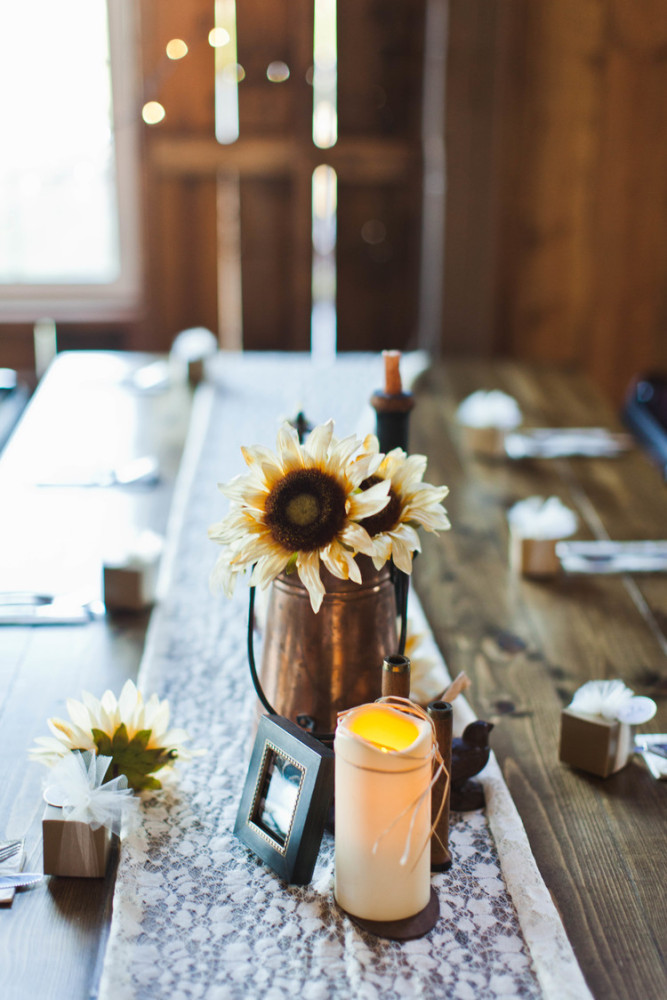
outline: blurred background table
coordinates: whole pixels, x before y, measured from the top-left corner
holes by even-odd
[[[508,569],[506,509],[528,494],[558,495],[581,516],[579,537],[656,538],[667,536],[666,492],[657,469],[637,450],[617,458],[483,462],[464,452],[453,415],[460,400],[477,388],[501,388],[517,397],[529,426],[617,426],[614,414],[579,375],[516,365],[458,361],[436,366],[419,379],[410,448],[429,455],[428,481],[449,483],[452,530],[426,547],[415,568],[415,584],[452,675],[464,668],[474,682],[469,698],[477,714],[494,722],[493,745],[527,830],[538,865],[558,907],[589,986],[597,998],[659,998],[665,994],[664,931],[667,915],[662,884],[665,790],[638,762],[606,781],[572,771],[557,762],[559,712],[587,679],[620,677],[638,692],[661,700],[651,731],[667,729],[667,577],[572,577],[539,584],[515,578]],[[191,394],[184,384],[153,394],[137,393],[126,379],[150,357],[89,353],[58,356],[0,460],[0,590],[64,588],[98,597],[101,560],[106,547],[129,530],[165,531],[171,494],[187,428]],[[66,715],[65,700],[86,688],[97,694],[136,675],[149,617],[145,613],[108,616],[84,626],[0,627],[0,754],[6,768],[0,794],[1,835],[26,837],[28,870],[41,869],[41,768],[27,762],[26,752],[51,715]],[[0,913],[3,997],[80,1000],[94,994],[113,888],[113,870],[105,880],[52,879],[17,895],[11,910]],[[106,467],[149,452],[159,459],[162,478],[151,491],[34,486],[57,468],[89,462]]]
[[[191,395],[186,385],[174,385],[159,393],[138,393],[131,383],[131,374],[157,359],[151,356],[88,352],[60,354],[45,376],[0,459],[0,591],[35,591],[39,593],[71,593],[93,602],[101,597],[101,568],[103,555],[143,528],[165,533],[171,496],[187,429]],[[0,757],[4,767],[0,788],[0,839],[26,837],[26,871],[42,871],[41,817],[43,768],[27,760],[27,751],[37,735],[47,735],[46,719],[52,716],[67,717],[65,701],[87,689],[99,696],[108,687],[118,693],[126,678],[136,678],[149,617],[147,612],[115,614],[79,626],[0,626]],[[95,981],[99,949],[110,917],[113,874],[104,879],[48,878],[37,887],[17,893],[11,910],[0,909],[0,958],[3,998],[87,998]],[[149,453],[159,460],[160,480],[154,488],[41,487],[34,484],[51,479],[58,473],[104,470]]]

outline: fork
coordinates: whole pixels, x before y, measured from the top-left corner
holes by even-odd
[[[0,865],[9,860],[15,855],[20,853],[22,846],[22,840],[15,840],[0,844]]]

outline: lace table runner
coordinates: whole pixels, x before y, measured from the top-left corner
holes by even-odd
[[[339,436],[361,429],[373,417],[364,404],[382,378],[378,358],[345,356],[331,368],[294,355],[228,355],[216,374],[216,385],[199,391],[175,500],[160,603],[153,615],[139,680],[143,690],[169,698],[175,725],[187,727],[194,747],[207,747],[208,754],[178,768],[161,792],[143,795],[140,826],[122,844],[112,924],[100,987],[100,1000],[239,1000],[245,998],[323,1000],[394,1000],[411,996],[465,1000],[514,997],[583,1000],[590,995],[530,851],[524,831],[494,759],[485,770],[487,813],[453,814],[450,841],[454,862],[450,872],[433,877],[440,901],[441,919],[428,937],[405,943],[380,940],[361,931],[337,908],[333,899],[333,839],[326,833],[311,885],[287,887],[231,835],[249,760],[255,703],[246,661],[247,590],[242,583],[232,601],[209,593],[208,576],[218,551],[207,538],[206,527],[224,514],[225,504],[215,485],[242,471],[241,444],[274,444],[279,419],[303,409],[313,424],[334,416]],[[460,729],[470,716],[470,708],[458,698],[456,726]],[[424,623],[417,600],[412,600],[410,617]],[[430,656],[440,657],[433,641],[427,636]]]

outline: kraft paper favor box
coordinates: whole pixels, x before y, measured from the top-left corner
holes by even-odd
[[[145,562],[130,562],[114,564],[108,563],[103,566],[103,595],[105,606],[110,610],[142,610],[152,605],[155,599],[159,557]]]
[[[483,426],[479,427],[467,425],[461,425],[461,432],[465,447],[472,452],[483,457],[497,458],[505,456],[505,439],[508,432],[503,428],[492,426]]]
[[[556,544],[561,539],[545,539],[524,537],[515,530],[510,529],[510,537],[509,560],[511,568],[516,572],[527,577],[541,578],[552,577],[560,572],[560,561],[556,553]]]
[[[47,805],[42,819],[44,873],[52,875],[95,878],[105,876],[112,840],[115,835],[107,828],[103,826],[94,831],[89,824],[64,819],[62,808]]]
[[[604,778],[620,770],[627,765],[632,754],[633,742],[633,726],[615,720],[608,720],[600,715],[587,715],[568,708],[561,711],[561,724],[559,758],[561,762]]]

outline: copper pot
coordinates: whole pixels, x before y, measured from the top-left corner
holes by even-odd
[[[362,578],[361,584],[340,580],[321,567],[321,576],[326,592],[319,613],[312,612],[308,593],[296,574],[282,574],[273,582],[269,602],[262,658],[261,679],[265,693],[279,714],[295,720],[299,716],[311,717],[316,732],[334,732],[338,712],[381,697],[383,659],[397,651],[396,602],[388,564],[378,572],[368,557],[358,556]]]

